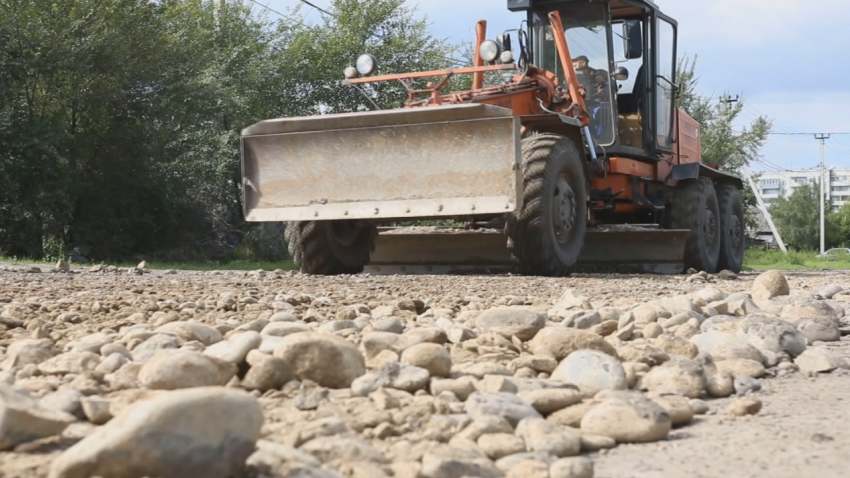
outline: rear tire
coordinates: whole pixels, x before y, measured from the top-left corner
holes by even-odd
[[[711,273],[716,272],[720,253],[720,215],[716,193],[711,181],[707,177],[680,181],[674,190],[673,201],[671,206],[670,225],[671,229],[689,229],[691,233],[686,241],[684,263],[686,269],[690,268]]]
[[[374,247],[377,228],[373,225],[360,226],[353,221],[305,221],[286,223],[285,236],[289,251],[296,265],[301,272],[318,275],[356,274],[362,272],[369,260]]]
[[[514,257],[518,261],[520,272],[526,275],[555,276],[567,276],[573,272],[583,247],[586,230],[587,202],[587,181],[584,156],[570,139],[561,135],[545,133],[533,133],[522,140],[523,174],[523,207],[509,216],[507,227]]]
[[[745,247],[745,227],[743,205],[739,189],[731,184],[717,184],[716,191],[719,206],[720,228],[720,249],[718,265],[719,270],[727,269],[737,273],[741,271],[743,262]]]

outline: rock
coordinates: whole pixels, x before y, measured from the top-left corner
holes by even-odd
[[[67,261],[61,259],[57,262],[56,266],[57,270],[61,272],[69,272],[70,270],[70,266]]]
[[[579,454],[581,449],[581,441],[579,435],[565,427],[563,427],[539,417],[528,417],[521,420],[517,426],[516,434],[523,439],[527,450],[531,452],[543,452],[558,457],[574,456]]]
[[[749,343],[763,352],[768,351],[779,353],[785,352],[794,357],[800,355],[806,348],[806,338],[792,325],[779,319],[763,316],[748,316],[740,325],[740,333],[746,336]]]
[[[728,397],[734,393],[734,379],[731,373],[725,372],[721,372],[716,369],[711,373],[706,372],[705,376],[706,382],[706,391],[710,396],[719,398]]]
[[[257,331],[244,331],[234,335],[227,340],[216,343],[208,347],[204,350],[204,354],[236,365],[243,363],[248,353],[252,350],[259,348],[263,340]]]
[[[244,392],[218,387],[205,387],[170,392],[138,403],[67,450],[52,463],[48,478],[87,478],[91,476],[108,476],[112,478],[137,478],[143,476],[202,476],[206,478],[225,478],[242,474],[246,460],[254,450],[263,422],[262,409],[257,400]]]
[[[441,458],[437,457],[428,461],[423,460],[423,464],[420,474],[420,478],[463,478],[467,477],[486,478],[500,478],[504,476],[503,472],[496,467],[490,460],[486,459]]]
[[[478,446],[490,459],[494,460],[525,451],[525,445],[522,439],[510,433],[494,433],[492,434],[484,434],[479,437],[477,441]]]
[[[297,476],[301,472],[309,478],[326,478],[317,471],[312,475],[305,471],[296,471],[299,467],[304,466],[316,468],[320,466],[321,462],[310,454],[299,451],[295,448],[265,440],[258,440],[257,449],[248,459],[246,463],[249,469],[256,473],[274,476],[291,473]],[[338,478],[338,474],[327,475],[327,478]]]
[[[663,334],[664,330],[662,326],[656,322],[652,322],[645,325],[643,329],[642,328],[643,337],[648,339],[652,339],[657,337]]]
[[[809,345],[818,341],[825,342],[830,342],[839,341],[841,336],[839,328],[835,321],[827,318],[817,318],[802,321],[797,324],[797,329],[806,339]]]
[[[759,380],[746,376],[738,375],[734,376],[733,385],[735,392],[737,396],[744,396],[761,390],[761,384]]]
[[[839,367],[842,363],[841,359],[824,348],[813,347],[808,349],[800,355],[794,360],[794,364],[798,366],[801,372],[805,372],[818,373],[829,372]]]
[[[617,348],[617,352],[620,358],[626,362],[634,362],[643,363],[651,367],[661,364],[669,360],[669,355],[660,349],[646,342],[633,342],[625,344]]]
[[[141,367],[138,377],[140,384],[148,389],[171,390],[195,387],[224,386],[236,375],[236,369],[234,365],[221,360],[194,352],[179,350],[166,350],[159,353]]]
[[[86,397],[81,400],[81,404],[86,418],[93,424],[98,425],[102,425],[108,422],[112,417],[110,410],[110,400],[100,397],[92,396],[90,397]]]
[[[594,467],[593,462],[590,458],[584,457],[571,457],[569,458],[562,458],[554,462],[549,468],[548,478],[594,478]]]
[[[840,318],[839,313],[827,303],[823,301],[797,297],[784,297],[771,300],[771,307],[769,311],[781,319],[796,325],[805,320],[820,319],[826,319],[835,321]]]
[[[546,325],[546,316],[529,309],[503,307],[486,310],[480,314],[476,320],[476,327],[482,332],[494,332],[508,339],[515,336],[524,342],[530,340]]]
[[[617,444],[615,440],[606,436],[582,433],[581,438],[581,445],[582,451],[592,452],[616,447]]]
[[[100,356],[90,352],[67,352],[62,354],[54,356],[38,364],[38,369],[42,374],[49,375],[81,374],[85,372],[92,371],[97,367],[100,361]]]
[[[625,371],[619,361],[610,355],[596,350],[580,350],[571,354],[563,360],[552,374],[551,379],[575,384],[584,393],[591,396],[603,389],[623,390],[627,388],[627,380]]]
[[[747,359],[763,363],[765,362],[765,357],[757,348],[747,342],[746,338],[720,332],[712,331],[693,336],[691,340],[698,348],[701,352],[710,354],[716,362],[735,359]]]
[[[739,375],[754,378],[759,378],[765,375],[765,368],[761,363],[748,359],[730,359],[726,360],[718,361],[716,363],[717,368],[721,371],[728,372],[734,375]]]
[[[211,326],[195,322],[176,321],[165,324],[156,329],[155,332],[175,335],[186,341],[198,341],[207,346],[220,342],[223,338],[220,332]]]
[[[404,332],[404,325],[398,318],[394,317],[387,317],[389,318],[379,319],[371,323],[371,326],[374,331],[378,331],[391,333],[400,334]]]
[[[179,348],[181,344],[180,340],[175,335],[165,334],[155,334],[134,348],[132,350],[132,357],[134,362],[142,363],[146,362],[162,350],[173,349]]]
[[[126,356],[119,353],[114,353],[104,357],[95,369],[95,372],[106,374],[115,372],[131,360],[126,357]]]
[[[599,312],[591,310],[571,310],[564,313],[565,317],[562,323],[563,326],[568,327],[572,327],[578,329],[589,329],[594,326],[601,324],[602,321]]]
[[[755,301],[765,301],[778,296],[789,295],[790,289],[787,281],[784,275],[779,270],[770,270],[759,275],[755,280],[752,289],[752,296]]]
[[[251,366],[240,384],[247,390],[257,390],[264,393],[269,390],[279,389],[288,382],[295,378],[289,365],[286,361],[280,358],[271,356],[265,356],[256,363]]]
[[[696,305],[692,299],[684,295],[679,295],[661,299],[660,304],[667,311],[672,315],[691,312],[700,313],[700,308]]]
[[[530,405],[541,414],[546,415],[550,414],[567,407],[580,403],[582,399],[582,395],[579,391],[571,389],[540,389],[519,392],[518,397]]]
[[[688,401],[695,415],[703,415],[709,412],[709,408],[708,404],[706,401],[698,399],[692,399]]]
[[[478,392],[474,392],[467,398],[464,409],[471,418],[476,418],[488,415],[493,415],[500,416],[508,420],[512,425],[516,425],[522,419],[528,417],[540,417],[540,414],[530,405],[515,395],[506,393],[495,393],[485,394]]]
[[[547,420],[562,426],[577,428],[579,428],[581,421],[587,413],[597,405],[597,403],[591,400],[586,400],[553,413],[547,417]]]
[[[304,332],[311,332],[312,330],[307,324],[299,322],[281,321],[272,321],[262,329],[261,334],[262,336],[285,337],[294,334]]]
[[[740,398],[735,400],[727,407],[727,411],[730,415],[737,416],[755,415],[762,409],[762,403],[758,398],[752,397],[748,397],[746,398]]]
[[[373,461],[380,463],[387,461],[382,454],[373,447],[368,441],[356,436],[346,436],[332,435],[330,436],[321,436],[311,440],[300,447],[301,451],[311,454],[323,462],[335,461],[340,462]]]
[[[518,463],[507,471],[506,478],[549,478],[549,466],[545,463],[535,460],[526,460]]]
[[[670,431],[672,423],[670,417],[662,407],[639,393],[631,392],[620,392],[619,396],[606,398],[600,403],[586,413],[581,422],[581,432],[610,437],[620,443],[628,442],[639,443],[658,441],[666,438]]]
[[[597,350],[616,357],[617,353],[614,347],[597,334],[588,331],[568,328],[554,327],[546,327],[538,333],[529,343],[530,350],[533,354],[553,357],[558,361],[562,360],[575,351],[586,349]]]
[[[23,339],[16,341],[9,345],[6,353],[6,357],[0,365],[0,369],[4,370],[8,370],[25,367],[27,365],[37,365],[49,359],[54,356],[52,342],[48,339]]]
[[[81,402],[83,395],[77,390],[69,388],[62,388],[43,397],[38,401],[41,407],[53,410],[57,410],[77,418],[84,419],[85,417],[82,407]]]
[[[843,287],[839,286],[835,284],[830,284],[825,286],[819,290],[818,294],[825,299],[832,299],[836,295],[843,291]]]
[[[354,345],[344,339],[335,336],[310,332],[304,332],[286,336],[280,342],[274,351],[275,356],[281,358],[289,364],[296,377],[301,380],[308,379],[322,386],[336,389],[350,387],[354,379],[363,375],[366,371],[364,358]]]
[[[705,388],[705,381],[702,368],[699,363],[685,359],[672,360],[650,370],[641,381],[642,388],[657,393],[669,393],[682,395],[691,398],[698,398]]]
[[[508,367],[512,372],[522,368],[529,368],[539,373],[546,373],[550,374],[558,367],[558,361],[552,357],[546,356],[540,356],[524,354],[509,363]]]
[[[405,364],[425,369],[428,371],[431,376],[445,377],[450,373],[452,365],[452,360],[450,355],[444,346],[432,343],[419,343],[405,350],[401,356],[401,362]]]
[[[664,334],[655,339],[654,344],[657,348],[670,355],[679,355],[691,359],[695,358],[698,354],[699,350],[697,346],[691,342],[681,337]]]
[[[351,389],[354,394],[361,396],[367,396],[373,392],[383,387],[387,387],[412,393],[427,387],[431,375],[423,368],[400,364],[397,362],[390,362],[383,365],[379,368],[355,379],[351,385]]]
[[[444,379],[432,378],[430,384],[430,391],[433,396],[437,396],[445,392],[450,392],[462,401],[465,401],[472,393],[476,391],[475,380],[471,377],[461,377],[456,379]]]
[[[691,406],[689,398],[678,395],[665,394],[661,395],[654,395],[650,397],[653,401],[662,407],[670,417],[672,425],[676,426],[688,423],[693,419],[695,412]]]
[[[74,422],[74,417],[69,414],[59,410],[45,408],[25,393],[5,384],[0,384],[0,450],[7,450],[21,444],[47,437],[60,434],[70,423]]]
[[[501,417],[492,415],[482,415],[472,420],[457,436],[468,440],[475,441],[484,434],[513,434],[514,430],[511,424],[505,419]]]

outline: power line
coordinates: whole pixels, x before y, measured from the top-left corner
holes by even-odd
[[[266,5],[264,5],[256,0],[248,0],[252,3],[253,3],[282,17],[295,21],[295,18],[289,15],[284,14],[274,9],[273,9]]]
[[[334,14],[322,8],[317,6],[310,2],[306,0],[300,0],[300,2],[305,4],[325,14],[334,18],[338,17]]]

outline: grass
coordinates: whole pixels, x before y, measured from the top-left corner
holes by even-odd
[[[164,262],[148,261],[148,268],[154,270],[167,270],[171,269],[178,270],[211,271],[216,270],[258,270],[273,271],[277,269],[294,270],[296,265],[290,260],[277,262],[267,261],[234,260],[225,262],[210,261],[206,262]],[[33,260],[14,257],[6,257],[0,256],[0,262],[15,264],[50,265],[56,265],[57,260]],[[126,263],[122,262],[114,263],[108,262],[102,264],[125,268],[135,267],[139,263]],[[72,266],[83,266],[88,267],[96,263],[83,265],[79,264],[72,264]]]
[[[744,263],[744,270],[751,270],[755,271],[772,269],[783,270],[807,270],[828,269],[837,270],[850,269],[850,255],[844,255],[836,256],[829,261],[823,258],[817,258],[818,251],[789,251],[787,255],[778,250],[748,249],[745,254]]]

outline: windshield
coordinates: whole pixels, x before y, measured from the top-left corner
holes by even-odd
[[[586,105],[591,118],[591,132],[597,142],[605,146],[613,144],[615,135],[613,102],[611,84],[608,33],[606,29],[604,4],[599,3],[579,3],[559,8],[578,81],[586,90]],[[535,64],[557,75],[563,85],[565,82],[565,74],[561,66],[554,40],[552,28],[549,23],[547,10],[532,13],[534,36],[534,48]]]

